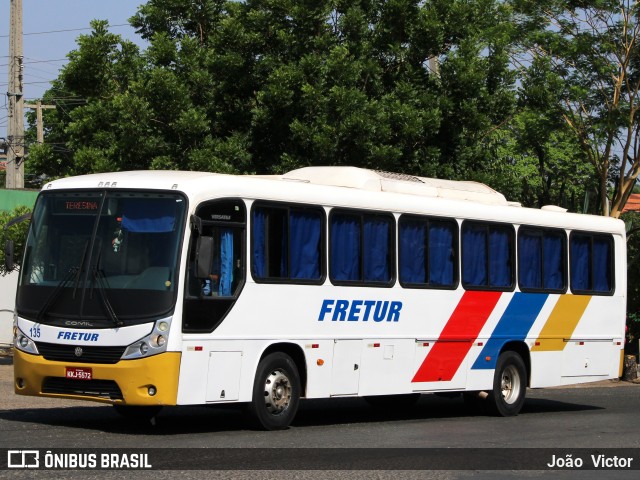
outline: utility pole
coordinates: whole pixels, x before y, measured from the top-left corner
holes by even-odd
[[[9,71],[7,99],[8,103],[8,131],[7,140],[8,144],[6,174],[6,189],[19,189],[24,188],[24,120],[23,97],[23,57],[22,0],[10,0],[10,14]]]
[[[44,137],[43,118],[42,109],[54,109],[57,107],[54,105],[43,105],[39,99],[34,106],[34,104],[25,104],[26,108],[31,109],[36,109],[37,142],[40,144],[44,143]]]
[[[438,57],[433,56],[435,57],[432,57],[428,58],[428,68],[429,74],[431,74],[438,78],[440,77],[440,63]]]

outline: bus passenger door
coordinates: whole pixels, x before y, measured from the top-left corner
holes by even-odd
[[[357,395],[359,386],[362,340],[336,340],[334,346],[332,372],[332,376],[331,395]]]

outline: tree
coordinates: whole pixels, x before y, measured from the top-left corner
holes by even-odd
[[[45,144],[31,146],[27,163],[29,172],[54,176],[69,175],[111,170],[126,165],[143,167],[137,161],[140,155],[148,152],[140,144],[151,142],[146,135],[148,120],[144,106],[129,94],[129,90],[140,73],[143,66],[138,47],[131,42],[123,41],[120,36],[108,32],[106,21],[93,21],[91,34],[79,36],[78,49],[69,53],[69,61],[44,97],[46,103],[55,104],[58,108],[44,112]],[[30,133],[33,134],[35,119],[32,115]]]
[[[586,191],[595,190],[598,184],[594,181],[595,173],[591,164],[586,162],[575,135],[563,118],[561,104],[564,82],[550,70],[547,59],[535,58],[530,64],[518,69],[519,82],[517,103],[513,115],[484,141],[486,151],[496,160],[485,162],[485,176],[477,179],[490,184],[511,199],[520,201],[525,205],[539,208],[545,205],[558,205],[573,211],[582,211],[584,207],[583,199]]]
[[[559,105],[563,118],[576,136],[580,149],[594,168],[598,182],[599,210],[604,215],[619,216],[640,172],[640,123],[638,119],[640,80],[637,61],[640,55],[640,24],[638,20],[638,3],[630,0],[551,0],[543,1],[515,0],[513,5],[528,20],[522,24],[527,32],[526,45],[531,61],[548,65],[551,73],[563,81],[564,86]]]
[[[351,165],[447,178],[468,178],[482,174],[487,157],[486,144],[492,132],[512,114],[515,103],[515,75],[508,62],[512,31],[509,10],[496,0],[465,1],[461,0],[359,0],[249,0],[245,2],[215,0],[149,0],[130,21],[151,46],[143,53],[107,30],[105,22],[93,22],[93,33],[79,38],[78,47],[45,99],[63,106],[55,112],[47,112],[46,144],[32,149],[32,168],[56,175],[139,168],[188,169],[243,173],[276,173],[306,165]],[[429,64],[438,59],[438,72],[431,71]]]
[[[14,241],[14,262],[19,266],[21,262],[24,250],[29,222],[25,221],[16,223],[7,229],[4,227],[12,220],[26,214],[30,213],[30,209],[24,206],[20,206],[11,211],[4,211],[0,212],[0,245],[2,245],[2,249],[0,252],[0,275],[6,275],[7,273],[5,266],[5,257],[4,246],[8,240]]]
[[[627,289],[628,287],[627,322],[628,329],[627,336],[628,340],[625,350],[630,354],[638,354],[638,342],[640,339],[640,268],[637,267],[640,263],[640,213],[636,212],[628,212],[623,214],[621,218],[626,222],[628,235],[627,240]]]

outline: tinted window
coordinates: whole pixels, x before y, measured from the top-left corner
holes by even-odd
[[[557,230],[549,230],[526,227],[520,227],[518,234],[518,249],[519,285],[521,290],[561,292],[566,289],[566,271],[565,267],[566,249],[566,236],[564,232]]]
[[[323,277],[323,234],[324,212],[319,209],[291,206],[258,205],[254,207],[252,215],[252,270],[254,278],[258,280],[308,281],[319,282]]]
[[[482,288],[503,290],[512,289],[514,282],[513,260],[514,244],[513,228],[502,225],[474,222],[464,222],[462,228],[462,281],[465,288],[478,289]]]
[[[435,287],[454,288],[457,283],[457,225],[454,221],[402,216],[399,223],[399,269],[400,281],[404,286],[415,287]]]
[[[382,283],[388,286],[393,279],[394,247],[394,221],[391,215],[338,211],[334,211],[331,216],[330,223],[330,275],[333,282],[338,283]]]
[[[609,294],[613,292],[613,238],[610,236],[575,232],[571,234],[570,243],[571,290],[575,293],[596,294]]]
[[[187,289],[184,301],[183,332],[211,332],[220,324],[231,309],[242,289],[245,277],[245,227],[246,209],[243,201],[239,199],[219,199],[200,204],[191,218],[192,232],[189,251],[189,261],[187,267]]]

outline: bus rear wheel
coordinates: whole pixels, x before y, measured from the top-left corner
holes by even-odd
[[[506,351],[499,356],[494,374],[493,389],[489,396],[491,408],[495,414],[506,417],[518,415],[524,403],[526,393],[527,377],[525,365],[520,355],[512,351]]]
[[[298,407],[301,389],[300,377],[294,361],[287,355],[281,352],[276,352],[268,355],[259,363],[254,383],[252,401],[249,405],[249,418],[254,427],[266,430],[278,430],[287,428],[295,417]]]

